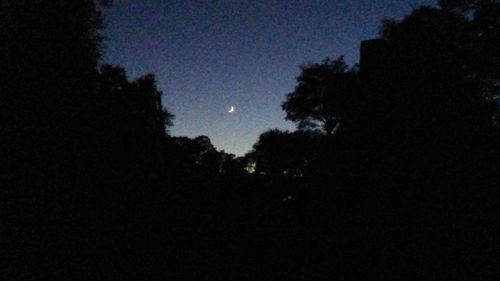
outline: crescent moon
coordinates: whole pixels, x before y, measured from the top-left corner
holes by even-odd
[[[231,106],[229,110],[228,111],[229,113],[233,113],[235,109],[234,106]]]

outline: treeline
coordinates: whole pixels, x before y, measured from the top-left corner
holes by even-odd
[[[340,58],[302,66],[295,90],[287,95],[282,107],[290,121],[297,123],[297,132],[270,130],[261,134],[250,152],[241,158],[216,149],[206,135],[192,138],[170,136],[168,132],[175,116],[164,107],[154,74],[129,80],[123,67],[102,64],[102,10],[110,1],[74,0],[0,0],[0,201],[2,253],[10,260],[4,268],[3,279],[100,280],[138,280],[187,277],[192,280],[222,276],[252,280],[327,279],[333,276],[332,267],[343,279],[431,278],[439,275],[440,279],[492,280],[498,255],[497,222],[500,148],[499,103],[500,79],[500,4],[494,0],[439,1],[439,7],[419,7],[401,20],[384,20],[378,38],[361,43],[360,64],[351,67]],[[221,274],[232,262],[238,265]],[[306,256],[293,249],[308,251]]]
[[[122,66],[104,64],[102,60],[102,9],[109,7],[111,1],[79,0],[75,1],[57,0],[43,1],[21,0],[1,0],[0,5],[0,137],[0,228],[2,256],[9,260],[0,267],[2,278],[9,280],[49,279],[54,280],[119,280],[121,275],[131,277],[142,270],[136,266],[149,254],[140,254],[158,246],[147,244],[151,241],[165,244],[193,235],[198,223],[196,210],[203,210],[205,202],[197,200],[202,193],[206,195],[210,188],[198,188],[205,180],[224,175],[234,177],[244,173],[241,160],[230,154],[216,150],[206,135],[191,139],[184,137],[170,137],[168,129],[173,125],[174,115],[162,105],[162,92],[158,89],[155,74],[147,74],[131,80]],[[192,220],[185,225],[187,233],[183,234],[173,231],[183,219]],[[184,204],[191,202],[184,196],[193,197],[201,205],[194,209],[186,208]],[[161,233],[172,240],[159,241],[153,237]],[[169,244],[169,251],[179,246]],[[156,233],[151,232],[152,227],[158,228]]]
[[[1,44],[2,126],[2,179],[13,184],[68,186],[84,182],[88,184],[98,184],[108,180],[111,174],[126,175],[125,170],[136,171],[134,165],[143,171],[157,164],[160,139],[165,136],[165,126],[171,125],[172,115],[161,106],[160,96],[154,76],[149,74],[130,82],[122,68],[101,64],[101,14],[93,1],[2,1],[0,13],[2,24],[0,32],[3,39]]]
[[[92,1],[71,4],[51,3],[28,4],[23,1],[2,1],[3,36],[2,51],[3,138],[2,159],[5,180],[30,179],[34,182],[79,180],[78,175],[92,173],[94,179],[107,181],[105,174],[157,178],[182,174],[233,174],[250,173],[295,176],[360,177],[368,178],[377,175],[406,178],[418,175],[424,178],[451,173],[491,173],[499,155],[496,146],[499,133],[498,115],[498,5],[497,1],[439,1],[440,8],[420,7],[400,21],[384,19],[378,39],[361,42],[360,64],[348,66],[341,57],[303,66],[294,91],[288,94],[282,106],[289,120],[297,124],[297,132],[268,131],[262,134],[251,151],[241,158],[215,149],[206,135],[194,139],[168,136],[168,127],[173,125],[173,115],[163,107],[153,73],[129,82],[123,67],[101,64],[101,14]]]
[[[497,1],[440,1],[440,7],[419,7],[400,21],[388,19],[383,21],[378,38],[361,42],[360,65],[348,66],[341,57],[301,67],[295,90],[287,95],[282,107],[287,112],[287,119],[296,123],[298,131],[292,133],[273,130],[263,133],[249,155],[253,157],[256,170],[268,174],[285,174],[299,176],[321,174],[349,179],[409,182],[426,182],[462,178],[466,183],[488,179],[497,183],[497,170],[500,158],[499,141],[499,83],[500,55],[498,48],[500,42],[499,5]]]
[[[115,271],[128,265],[127,246],[136,247],[139,243],[133,241],[133,233],[145,229],[146,221],[136,220],[147,212],[152,190],[159,190],[169,173],[166,145],[167,128],[172,125],[173,115],[162,106],[154,75],[148,74],[133,80],[128,79],[122,67],[102,64],[102,10],[108,1],[79,0],[75,1],[57,0],[38,1],[26,0],[1,0],[0,5],[0,216],[1,255],[4,261],[0,267],[2,278],[8,280],[119,280]]]

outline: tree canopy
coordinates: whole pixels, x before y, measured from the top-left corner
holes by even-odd
[[[218,150],[208,136],[186,137],[169,135],[174,115],[162,105],[162,94],[153,73],[130,79],[123,67],[101,63],[102,18],[99,5],[110,5],[110,0],[0,0],[0,197],[2,254],[10,259],[1,274],[4,280],[31,279],[70,280],[197,280],[201,278],[223,280],[323,280],[333,276],[343,280],[436,280],[498,280],[498,235],[500,136],[499,117],[500,73],[500,3],[492,0],[441,0],[438,7],[420,7],[400,20],[384,20],[379,38],[362,42],[360,66],[349,67],[342,57],[302,66],[295,88],[281,105],[287,119],[298,124],[295,132],[273,129],[263,132],[244,158]]]
[[[332,134],[341,121],[348,113],[351,99],[359,93],[360,87],[357,70],[356,68],[350,67],[345,63],[343,58],[341,57],[334,60],[326,59],[322,62],[301,67],[301,73],[297,78],[297,85],[294,91],[286,95],[286,100],[282,105],[283,110],[287,113],[286,119],[295,122],[299,129],[313,129],[319,127],[328,135]]]
[[[316,160],[318,151],[316,149],[319,144],[318,139],[318,133],[311,131],[300,131],[290,132],[277,129],[271,129],[261,134],[250,152],[246,156],[248,161],[247,165],[251,165],[257,174],[278,175],[296,176],[297,177],[304,176],[310,172],[310,168]]]
[[[82,151],[96,151],[88,146],[95,141],[75,142],[76,139],[88,139],[94,134],[93,127],[95,123],[96,111],[97,66],[101,55],[101,42],[102,16],[95,1],[86,0],[68,1],[57,0],[51,1],[2,1],[0,8],[0,60],[2,64],[0,70],[1,100],[0,111],[2,121],[0,157],[3,165],[0,169],[11,175],[18,175],[23,181],[28,180],[38,184],[48,181],[62,180],[63,176],[74,172],[79,165],[75,165],[76,158],[83,162]],[[81,167],[91,165],[82,163]]]

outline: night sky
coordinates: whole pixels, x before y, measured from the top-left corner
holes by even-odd
[[[361,40],[373,38],[377,35],[381,19],[390,17],[398,19],[420,5],[434,5],[436,0],[258,0],[218,0],[208,1],[180,0],[176,1],[156,0],[117,0],[111,8],[105,11],[106,21],[105,62],[125,66],[131,79],[152,71],[157,76],[159,88],[164,92],[163,103],[175,116],[174,125],[171,129],[171,135],[193,137],[201,135],[209,136],[216,148],[241,156],[251,149],[259,134],[270,128],[294,130],[294,124],[284,120],[285,114],[280,108],[286,94],[293,90],[296,76],[300,73],[299,65],[320,61],[328,56],[333,58],[344,54],[348,63],[358,62],[359,44]],[[227,113],[231,105],[236,108],[234,114]]]

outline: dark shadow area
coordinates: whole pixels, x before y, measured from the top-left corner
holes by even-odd
[[[216,149],[207,135],[194,138],[170,136],[168,128],[173,126],[174,115],[165,108],[153,73],[131,80],[123,67],[101,64],[102,18],[100,10],[111,3],[87,0],[62,1],[0,0],[0,252],[3,259],[0,275],[5,280],[497,280],[500,276],[500,198],[499,194],[500,134],[499,113],[500,67],[500,4],[496,1],[439,1],[439,7],[419,7],[401,20],[383,20],[379,38],[361,42],[360,64],[349,67],[341,57],[303,66],[295,88],[281,105],[289,120],[297,124],[297,131],[268,130],[260,135],[252,150],[241,157]]]

